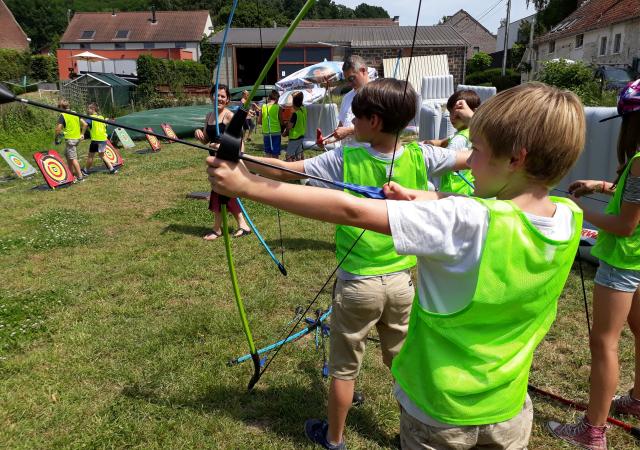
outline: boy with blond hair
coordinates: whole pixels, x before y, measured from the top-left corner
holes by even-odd
[[[65,113],[61,113],[57,121],[55,129],[55,141],[57,145],[62,136],[65,140],[65,155],[69,168],[76,177],[74,181],[84,181],[84,177],[81,170],[81,167],[78,161],[78,153],[77,148],[79,144],[84,138],[81,129],[87,125],[84,120],[72,114]],[[69,102],[65,99],[61,99],[58,103],[58,108],[65,110],[69,110]]]
[[[418,256],[418,289],[412,310],[407,338],[392,367],[401,414],[400,436],[403,449],[486,448],[526,448],[530,436],[533,412],[526,388],[534,350],[555,320],[557,304],[578,247],[582,222],[582,211],[570,200],[548,196],[550,190],[572,167],[584,146],[585,122],[583,107],[576,95],[536,82],[501,92],[480,107],[469,124],[474,147],[469,163],[476,179],[475,198],[409,189],[392,182],[385,187],[386,201],[359,198],[340,192],[282,183],[251,175],[243,165],[209,157],[209,174],[213,188],[223,195],[244,197],[314,219],[363,228],[391,236],[397,253]],[[370,132],[366,123],[355,121],[357,139],[367,139]]]
[[[363,230],[355,226],[337,226],[336,231],[336,260],[341,263],[334,288],[330,338],[329,369],[331,380],[328,405],[328,420],[309,419],[305,426],[307,435],[312,441],[330,449],[345,448],[343,435],[346,419],[354,397],[355,381],[359,374],[364,354],[366,339],[370,329],[376,327],[380,336],[383,362],[390,367],[406,336],[410,311],[415,293],[409,270],[415,265],[415,256],[397,254],[390,236],[368,231],[359,237]],[[346,146],[307,160],[292,162],[265,160],[273,164],[320,177],[349,183],[373,186],[384,186],[392,170],[391,179],[416,189],[426,189],[428,179],[448,171],[465,168],[469,153],[457,152],[416,143],[398,145],[397,135],[415,115],[416,93],[409,85],[394,79],[381,79],[364,85],[353,100],[354,123],[359,123],[358,146]],[[249,169],[271,178],[286,180],[296,179],[294,175],[248,163]]]

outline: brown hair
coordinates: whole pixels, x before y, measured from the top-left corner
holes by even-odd
[[[480,98],[476,92],[472,90],[461,90],[456,92],[450,96],[447,102],[447,109],[450,113],[454,108],[455,104],[460,100],[465,100],[470,109],[474,111],[480,106],[481,102]]]
[[[218,86],[218,90],[220,90],[225,91],[227,98],[228,101],[230,101],[230,92],[228,86],[224,84],[219,84]],[[217,95],[216,89],[215,85],[211,87],[210,92],[210,97],[212,98]]]
[[[304,96],[302,92],[298,91],[299,92],[295,92],[292,96],[292,100],[293,106],[297,108],[301,108],[303,104]]]
[[[280,96],[277,90],[271,90],[271,91],[268,97],[268,100],[278,101]]]
[[[523,148],[527,151],[525,170],[529,177],[549,187],[553,186],[562,179],[578,159],[584,147],[586,125],[583,105],[576,94],[540,83],[534,82],[521,85],[501,92],[489,99],[477,110],[470,123],[471,140],[480,135],[490,147],[493,155],[497,157],[508,157]]]
[[[383,124],[381,132],[395,134],[403,130],[416,115],[416,108],[417,94],[410,84],[391,78],[383,78],[370,82],[358,91],[352,102],[352,111],[356,117],[365,117],[369,118],[374,114],[381,118]]]
[[[640,149],[640,112],[633,112],[635,113],[627,114],[622,116],[622,124],[620,130],[618,139],[617,154],[619,165],[617,173],[617,177],[613,185],[616,186],[625,168],[627,163]]]
[[[69,101],[65,99],[60,99],[58,103],[58,108],[65,109],[69,109]]]
[[[99,113],[100,110],[98,104],[94,102],[90,103],[89,102],[88,109],[92,109],[97,113]]]

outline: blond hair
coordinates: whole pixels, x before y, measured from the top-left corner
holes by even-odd
[[[481,136],[496,157],[509,157],[523,148],[527,150],[524,170],[530,178],[549,187],[554,186],[564,177],[577,160],[584,148],[586,124],[583,105],[575,94],[542,83],[532,82],[506,90],[489,99],[479,107],[470,124],[471,141],[476,136]]]

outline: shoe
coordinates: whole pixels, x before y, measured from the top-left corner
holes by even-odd
[[[85,177],[75,177],[73,181],[74,185],[76,183],[84,182],[85,181]]]
[[[253,231],[247,229],[239,228],[233,235],[234,238],[237,238],[249,235]],[[239,235],[238,233],[239,231]]]
[[[588,423],[586,417],[583,417],[581,421],[575,424],[563,424],[553,421],[546,422],[548,429],[558,438],[582,448],[590,450],[607,450],[606,433],[606,426],[596,427]]]
[[[362,392],[356,391],[354,391],[352,402],[352,406],[357,407],[361,406],[365,403],[365,398]]]
[[[625,414],[640,417],[640,401],[632,397],[631,394],[632,391],[628,391],[630,392],[623,396],[616,395],[613,399],[612,406],[614,411],[619,414]]]
[[[206,241],[212,241],[218,239],[221,235],[222,237],[222,232],[220,232],[212,231],[212,232],[207,234],[203,236],[203,239]]]
[[[89,172],[85,169],[83,169],[85,168],[81,169],[81,172],[84,177],[85,177],[89,176]]]
[[[117,168],[113,168],[108,172],[113,175],[117,174],[119,170]]]
[[[310,441],[326,449],[333,450],[346,450],[347,448],[344,440],[338,444],[331,444],[327,439],[328,424],[325,420],[313,419],[308,419],[305,423],[305,434]]]

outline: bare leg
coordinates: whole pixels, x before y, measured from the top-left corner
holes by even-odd
[[[82,178],[82,174],[81,170],[80,165],[77,159],[67,159],[68,164],[72,172],[73,173],[74,173],[77,178]]]
[[[234,213],[233,215],[236,220],[238,224],[238,229],[235,234],[233,235],[237,237],[242,235],[242,230],[249,231],[250,231],[250,229],[244,217],[241,212],[239,213]]]
[[[623,327],[629,315],[632,306],[633,294],[615,290],[594,283],[593,316],[594,320],[590,343],[592,358],[591,373],[590,396],[586,417],[592,426],[604,426],[608,415],[613,395],[616,390],[619,376],[618,347],[619,338]]]
[[[94,161],[94,153],[89,152],[87,159],[85,163],[85,171],[86,169],[87,173],[92,166]]]
[[[635,373],[634,386],[631,394],[633,398],[640,399],[640,303],[640,290],[635,292],[632,303],[631,310],[629,314],[628,321],[631,330],[634,336],[635,342]]]
[[[332,377],[329,391],[328,410],[328,421],[329,425],[327,433],[327,439],[330,443],[337,444],[343,441],[344,430],[347,416],[352,403],[355,385],[355,380],[343,380]]]
[[[222,216],[221,212],[217,212],[219,213],[214,213],[214,223],[213,227],[212,232],[205,235],[203,239],[208,241],[217,239],[222,233]]]
[[[112,165],[107,159],[104,153],[100,153],[100,156],[104,164],[110,172],[111,171],[113,170],[113,166]]]

